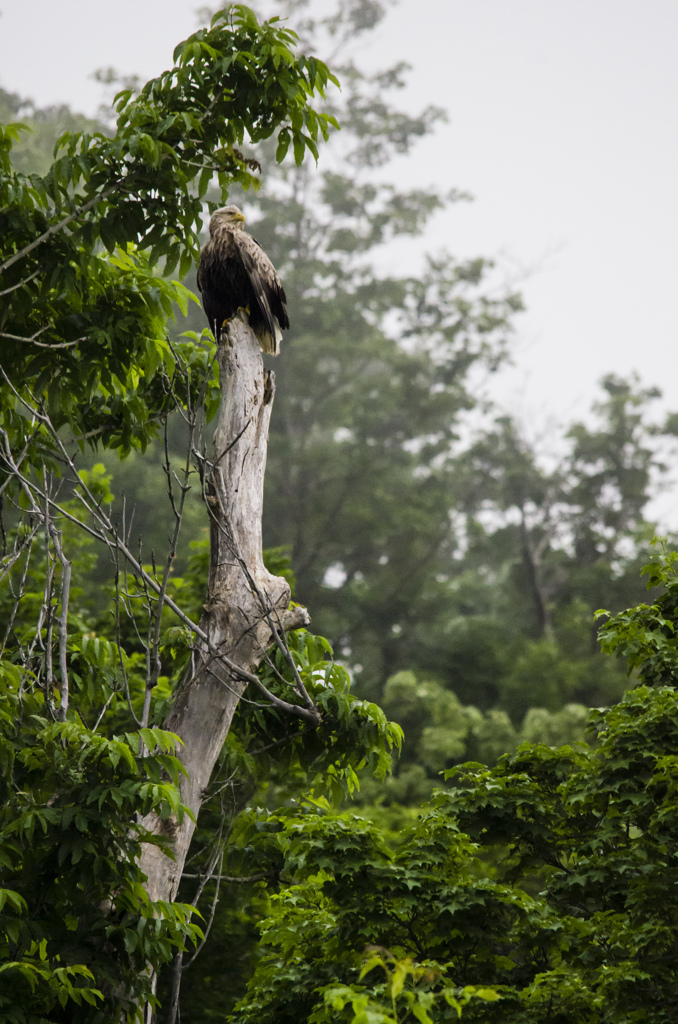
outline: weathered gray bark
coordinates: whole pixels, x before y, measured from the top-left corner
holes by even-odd
[[[282,628],[296,628],[309,622],[305,609],[286,610],[291,596],[285,579],[272,576],[263,565],[261,524],[268,432],[274,389],[273,374],[265,370],[259,343],[244,319],[234,318],[219,349],[222,402],[214,441],[214,455],[204,488],[212,525],[208,592],[200,627],[207,639],[199,640],[194,670],[184,678],[164,727],[179,735],[184,743],[178,754],[189,774],[180,784],[182,802],[197,816],[203,796],[247,681],[246,676],[254,673],[265,652]],[[143,824],[171,840],[175,859],[171,860],[155,846],[145,845],[140,864],[148,879],[146,888],[151,899],[174,900],[194,827],[190,818],[164,820],[152,815]],[[317,713],[309,706],[289,709],[317,722]]]

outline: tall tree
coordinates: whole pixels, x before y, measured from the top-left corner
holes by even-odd
[[[574,424],[558,442],[559,458],[543,459],[525,439],[517,423],[503,416],[483,431],[460,459],[466,477],[461,508],[467,517],[468,550],[464,561],[469,567],[493,566],[487,587],[479,590],[473,581],[459,593],[480,601],[474,614],[486,624],[488,608],[494,621],[504,625],[503,641],[512,648],[498,675],[496,695],[517,721],[532,704],[554,709],[571,699],[598,706],[618,697],[626,684],[622,671],[597,652],[593,612],[602,605],[619,609],[642,596],[640,570],[656,527],[647,517],[647,508],[661,481],[674,433],[673,417],[654,413],[652,406],[660,396],[656,389],[643,389],[637,381],[608,376],[601,383],[602,394],[586,421]]]
[[[224,196],[233,182],[255,187],[258,164],[237,147],[283,133],[299,163],[326,133],[333,119],[310,105],[332,78],[323,62],[294,53],[295,34],[239,6],[225,9],[175,50],[175,66],[133,96],[128,89],[118,96],[115,134],[81,131],[62,136],[48,173],[25,175],[11,166],[11,149],[21,126],[0,127],[0,340],[0,489],[7,511],[0,575],[4,621],[0,674],[3,702],[1,747],[6,803],[0,823],[4,965],[12,990],[2,995],[4,1015],[15,1021],[153,1017],[153,969],[197,932],[190,907],[173,904],[195,818],[238,702],[249,682],[263,704],[299,723],[319,726],[337,780],[369,755],[384,763],[384,745],[398,738],[382,715],[353,701],[340,672],[327,663],[305,672],[294,657],[284,631],[307,620],[303,608],[288,609],[289,585],[262,566],[260,525],[266,433],[274,387],[251,329],[238,318],[216,357],[213,344],[194,335],[174,341],[165,332],[173,301],[185,309],[190,295],[169,276],[178,265],[183,274],[196,257],[205,193],[215,175]],[[146,564],[130,547],[127,524],[111,518],[109,482],[101,469],[79,473],[72,452],[88,443],[122,453],[144,448],[173,408],[186,420],[190,444],[180,478],[164,463],[175,525],[165,564]],[[184,609],[171,573],[186,492],[194,481],[200,485],[213,525],[208,592],[199,624]],[[92,629],[91,616],[74,612],[74,570],[80,532],[105,545],[117,571],[107,636]],[[218,362],[224,391],[216,437],[217,457],[200,448],[199,427],[219,407]],[[336,733],[357,718],[365,726],[360,743],[344,749]],[[268,685],[254,672],[262,659],[268,663]],[[305,735],[288,737],[297,757]],[[171,666],[175,693],[161,676]]]

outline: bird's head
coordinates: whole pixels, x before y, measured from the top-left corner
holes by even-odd
[[[212,215],[209,226],[210,234],[212,234],[215,228],[223,227],[227,227],[233,230],[242,230],[246,218],[238,207],[234,205],[230,205],[216,210]]]

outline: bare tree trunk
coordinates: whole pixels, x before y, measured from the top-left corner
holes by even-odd
[[[177,752],[189,775],[180,781],[181,800],[196,816],[243,691],[270,644],[286,628],[296,628],[309,622],[304,608],[287,611],[291,593],[286,581],[267,572],[262,559],[262,506],[268,432],[274,389],[273,373],[264,369],[260,344],[244,319],[234,318],[219,349],[222,402],[214,440],[214,455],[205,479],[205,495],[211,519],[211,544],[208,592],[200,627],[207,639],[200,639],[194,656],[195,665],[182,682],[163,727],[179,735],[184,746]],[[194,827],[189,817],[162,820],[153,814],[143,823],[155,833],[171,839],[174,861],[151,844],[146,844],[139,864],[147,876],[147,890],[151,899],[172,900],[176,895]],[[294,712],[313,719],[314,709],[295,707]]]
[[[520,527],[523,562],[526,572],[528,585],[532,596],[539,638],[551,636],[553,631],[547,588],[543,586],[541,579],[541,556],[551,537],[551,531],[546,531],[541,541],[535,547],[532,543],[525,519],[525,511],[521,508],[521,522]]]

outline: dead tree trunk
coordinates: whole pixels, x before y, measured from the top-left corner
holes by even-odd
[[[192,671],[185,676],[163,727],[179,735],[184,746],[177,752],[189,775],[180,782],[181,800],[197,816],[217,758],[222,748],[240,698],[249,681],[261,686],[253,675],[270,643],[281,640],[285,630],[308,624],[306,609],[287,610],[291,594],[286,581],[267,572],[262,559],[262,506],[268,432],[274,389],[274,375],[264,368],[260,344],[244,319],[234,318],[219,348],[222,402],[214,440],[214,455],[205,476],[205,496],[211,520],[211,544],[208,589]],[[174,900],[194,827],[188,816],[163,820],[152,814],[143,824],[172,841],[174,861],[150,844],[145,845],[140,865],[147,876],[147,890],[151,899]],[[273,703],[317,723],[320,717],[305,693],[300,692],[304,705],[290,704],[265,694]]]

